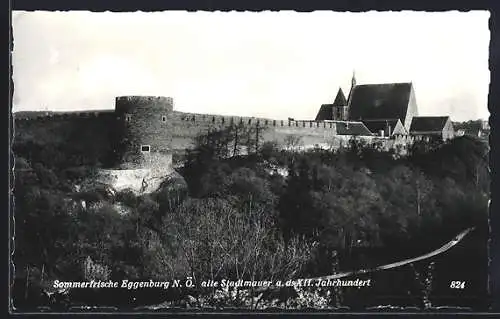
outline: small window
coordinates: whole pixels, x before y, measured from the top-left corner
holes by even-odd
[[[167,121],[167,117],[165,115],[161,117],[162,122],[166,122]]]
[[[132,117],[130,114],[126,114],[125,116],[125,120],[126,122],[130,122]]]
[[[150,152],[150,145],[142,145],[141,148],[141,152]]]

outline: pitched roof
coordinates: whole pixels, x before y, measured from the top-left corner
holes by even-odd
[[[465,134],[469,135],[478,136],[483,133],[487,133],[490,129],[483,129],[483,125],[481,121],[469,121],[467,122],[461,122],[463,123],[458,122],[454,122],[453,124],[454,128],[458,130],[461,129],[463,130]]]
[[[441,132],[443,129],[446,123],[449,119],[449,116],[443,116],[439,117],[413,117],[412,122],[410,128],[410,132]]]
[[[338,135],[346,135],[367,136],[371,136],[373,135],[367,127],[361,122],[335,121],[336,127],[336,131]]]
[[[481,128],[479,127],[469,127],[465,129],[464,128],[464,133],[468,135],[477,136],[479,136],[481,132]]]
[[[333,103],[333,106],[343,106],[347,105],[347,102],[344,94],[341,88],[339,88],[337,95]]]
[[[315,121],[332,120],[333,120],[333,104],[322,104],[315,119]]]
[[[484,130],[480,127],[476,126],[470,126],[472,127],[467,127],[463,129],[465,135],[476,136],[476,137],[481,136],[486,136],[489,134],[489,130]]]
[[[377,119],[399,119],[404,122],[406,115],[412,88],[412,83],[391,83],[389,84],[374,84],[358,85],[353,88],[350,103],[350,119],[354,120]]]
[[[365,126],[373,133],[377,133],[382,130],[386,130],[389,125],[393,131],[394,129],[397,124],[399,120],[400,119],[381,119],[379,120],[364,120],[362,121]]]

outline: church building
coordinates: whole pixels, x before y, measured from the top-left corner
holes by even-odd
[[[387,137],[407,135],[412,135],[412,132],[416,132],[413,125],[414,119],[416,123],[426,122],[426,130],[417,132],[419,136],[430,134],[436,137],[436,132],[447,131],[441,135],[444,141],[454,135],[453,128],[448,123],[443,127],[441,117],[426,117],[420,121],[418,115],[418,109],[416,101],[415,93],[412,82],[398,83],[370,84],[357,85],[355,75],[354,73],[351,82],[351,87],[347,99],[340,87],[333,103],[321,105],[320,109],[315,119],[317,121],[353,121],[362,122],[374,135]],[[430,127],[435,124],[437,127]]]

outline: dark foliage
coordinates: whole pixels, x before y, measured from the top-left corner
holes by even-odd
[[[74,187],[93,175],[92,161],[75,160],[88,166],[73,167],[75,153],[71,147],[53,149],[26,140],[15,147],[18,165],[15,174],[15,304],[26,308],[47,303],[40,296],[53,280],[85,280],[91,278],[163,280],[180,279],[190,276],[195,280],[230,278],[259,279],[309,277],[332,273],[336,261],[340,270],[370,267],[427,252],[438,247],[465,228],[476,227],[474,238],[460,250],[460,256],[474,261],[472,266],[457,265],[457,256],[438,257],[434,277],[448,279],[444,266],[453,264],[460,279],[475,282],[484,279],[478,275],[486,263],[486,252],[477,247],[485,247],[487,238],[487,208],[489,196],[489,180],[486,145],[472,137],[457,138],[443,145],[415,144],[408,156],[399,159],[391,152],[353,140],[349,148],[335,151],[316,149],[301,152],[280,150],[275,143],[261,143],[255,132],[235,126],[199,136],[193,149],[188,150],[181,172],[187,184],[188,192],[183,191],[184,183],[168,183],[157,193],[138,195],[128,191],[112,195],[105,189],[98,188],[76,191]],[[141,294],[137,290],[95,297],[91,292],[71,297],[85,303],[126,304]],[[410,272],[406,268],[389,275],[377,274],[390,291],[373,293],[406,294]],[[149,302],[183,297],[165,292],[156,292]],[[363,292],[349,292],[343,302],[354,306]],[[439,279],[435,293],[447,293],[446,283]],[[486,281],[468,293],[484,294]],[[88,260],[98,266],[85,270]],[[418,272],[424,277],[427,270]],[[432,296],[425,292],[422,298]]]

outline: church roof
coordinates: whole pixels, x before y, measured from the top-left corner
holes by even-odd
[[[346,135],[365,136],[369,136],[373,135],[367,127],[361,122],[352,122],[336,121],[336,131],[338,135]]]
[[[320,108],[315,119],[315,121],[333,120],[333,104],[322,104]]]
[[[380,119],[399,119],[404,122],[406,115],[412,88],[412,83],[392,83],[388,84],[372,84],[358,85],[353,88],[351,95],[350,108],[350,119],[355,120]]]
[[[413,117],[412,122],[410,128],[410,132],[440,132],[443,130],[446,123],[449,119],[449,116],[442,116],[438,117]]]
[[[379,131],[387,129],[388,126],[391,127],[391,130],[394,130],[399,120],[400,119],[379,119],[375,120],[364,120],[362,121],[365,126],[373,133],[378,133]]]
[[[341,88],[339,88],[337,95],[333,103],[333,106],[343,106],[347,105],[347,101],[343,92]]]

